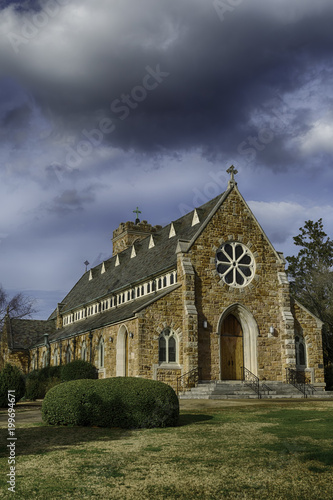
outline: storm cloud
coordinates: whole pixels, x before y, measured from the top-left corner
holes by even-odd
[[[38,241],[39,267],[54,261],[63,266],[66,285],[79,276],[83,260],[95,261],[110,253],[112,231],[122,220],[131,218],[133,209],[140,203],[145,218],[155,223],[166,224],[223,189],[223,182],[227,183],[226,169],[232,162],[237,166],[240,191],[261,214],[261,203],[271,204],[263,210],[264,227],[271,239],[287,253],[292,251],[290,228],[297,230],[307,217],[322,216],[328,232],[333,230],[331,218],[333,103],[332,76],[333,35],[332,28],[333,4],[328,0],[277,0],[273,2],[232,0],[95,0],[45,0],[41,1],[0,1],[0,145],[1,177],[0,194],[3,206],[0,227],[3,270],[0,279],[7,288],[31,290],[34,285],[49,292],[62,287],[57,278],[47,272],[47,282],[35,276],[39,272],[30,261],[29,270],[8,273],[5,261],[14,247],[17,262],[25,258],[23,236],[30,239],[31,253]],[[82,243],[86,237],[86,255],[81,254]]]

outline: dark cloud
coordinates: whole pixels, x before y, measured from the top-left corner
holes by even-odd
[[[121,220],[128,220],[138,203],[150,222],[166,224],[180,216],[185,205],[190,210],[224,190],[227,181],[225,170],[233,162],[240,173],[239,185],[245,197],[267,203],[259,211],[274,242],[285,245],[290,239],[290,231],[299,226],[303,211],[311,213],[307,204],[311,202],[331,215],[333,114],[332,65],[333,32],[331,26],[333,3],[329,0],[286,0],[241,2],[189,0],[141,0],[137,1],[81,0],[36,1],[0,1],[0,32],[3,40],[0,49],[0,198],[4,208],[0,214],[0,240],[4,258],[22,259],[22,247],[31,255],[31,266],[45,260],[62,260],[64,273],[69,279],[76,262],[80,270],[85,259],[95,263],[109,253],[109,236]],[[22,263],[15,286],[33,279]],[[273,204],[282,200],[298,204],[282,206]],[[53,276],[55,286],[60,287],[59,276]]]
[[[254,1],[249,5],[245,2],[228,12],[222,22],[212,3],[193,1],[173,2],[145,0],[134,7],[132,2],[113,3],[97,2],[94,12],[88,17],[88,3],[81,3],[82,14],[73,8],[77,4],[74,0],[68,6],[59,8],[59,14],[35,35],[46,42],[45,51],[35,50],[35,39],[20,48],[20,52],[15,59],[8,45],[5,68],[24,81],[40,106],[54,117],[56,128],[59,120],[78,140],[82,139],[82,131],[98,128],[105,118],[113,121],[115,129],[104,135],[104,140],[114,147],[151,153],[160,152],[186,151],[200,147],[209,158],[220,153],[227,155],[236,151],[245,134],[251,134],[251,116],[254,110],[280,94],[297,91],[303,84],[311,69],[312,73],[330,63],[333,38],[330,20],[333,8],[329,2],[319,1],[315,9],[309,2],[294,2],[293,6],[284,1],[278,2],[285,13],[277,15],[277,10],[269,3]],[[64,36],[58,45],[47,36],[63,21],[68,25]],[[276,151],[270,157],[267,150],[264,158],[266,165],[277,164]],[[152,74],[157,74],[157,80],[151,76],[146,90],[147,66]],[[281,164],[287,156],[282,152]],[[167,76],[158,77],[160,72]]]
[[[29,124],[29,120],[31,116],[31,109],[28,105],[23,105],[7,112],[4,117],[2,125],[6,128],[14,128],[27,127]]]

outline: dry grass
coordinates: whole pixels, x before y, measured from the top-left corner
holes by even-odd
[[[17,467],[16,498],[23,499],[91,498],[104,499],[223,499],[327,499],[333,497],[333,428],[332,424],[333,402],[293,402],[281,405],[275,403],[264,405],[183,410],[181,417],[180,426],[176,428],[124,431],[119,429],[83,428],[54,428],[38,424],[22,425],[17,429]],[[6,444],[6,429],[1,428],[1,497],[8,498],[5,474],[8,470]]]

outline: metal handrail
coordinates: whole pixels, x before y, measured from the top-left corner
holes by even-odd
[[[286,367],[286,375],[287,383],[291,384],[292,385],[300,391],[304,396],[304,398],[307,398],[308,394],[312,395],[315,390],[313,386],[309,384],[303,372]]]
[[[242,367],[243,373],[243,377],[244,383],[255,391],[258,396],[258,399],[262,398],[261,397],[259,378],[251,372],[251,371],[244,367]]]
[[[177,397],[179,394],[180,388],[182,388],[182,390],[186,390],[192,387],[199,381],[200,377],[201,370],[198,368],[194,368],[188,372],[178,377],[177,378]]]

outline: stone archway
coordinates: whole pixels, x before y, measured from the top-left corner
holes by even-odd
[[[225,374],[237,379],[241,378],[240,373],[241,364],[257,376],[258,371],[257,352],[257,338],[259,334],[258,326],[252,314],[247,308],[240,304],[236,303],[228,307],[222,314],[219,320],[218,326],[219,340],[219,350],[220,380]],[[234,369],[229,370],[222,364],[230,361],[230,366],[232,360],[236,365]],[[223,348],[230,350],[229,357],[222,353]],[[228,340],[228,329],[231,333]]]
[[[116,356],[116,376],[128,376],[128,331],[125,325],[122,325],[119,330],[117,335]]]
[[[244,355],[243,348],[243,333],[241,325],[237,318],[233,314],[229,314],[222,322],[220,336],[220,378],[223,380],[242,380],[243,378]]]

